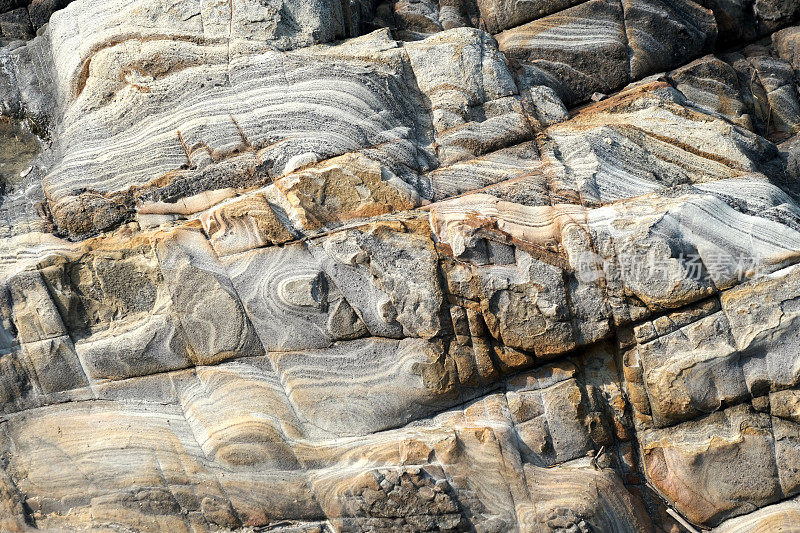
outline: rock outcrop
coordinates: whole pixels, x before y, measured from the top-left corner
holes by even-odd
[[[800,3],[786,0],[391,0],[150,0],[0,1],[0,531],[434,531],[675,532],[689,527],[722,532],[796,530],[800,511],[800,103]]]

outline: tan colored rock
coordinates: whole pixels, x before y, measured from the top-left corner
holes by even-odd
[[[644,384],[654,422],[661,427],[716,411],[726,404],[738,403],[750,396],[740,364],[739,355],[728,333],[730,326],[724,314],[716,313],[639,347],[640,356],[644,370]]]
[[[731,519],[725,522],[713,530],[716,533],[764,533],[774,531],[782,531],[793,532],[798,530],[798,520],[800,516],[797,500],[788,501],[769,506],[744,516]]]
[[[701,530],[793,529],[800,484],[800,411],[796,324],[800,238],[798,104],[793,28],[752,43],[796,19],[796,1],[440,0],[231,0],[76,0],[41,26],[56,2],[0,2],[0,531],[482,531],[678,531],[672,509]],[[42,27],[30,42],[6,43],[17,22]]]
[[[645,470],[650,482],[673,503],[681,514],[696,524],[716,525],[725,519],[777,501],[784,495],[778,482],[775,451],[769,417],[756,413],[747,406],[739,406],[713,414],[705,418],[666,429],[643,432],[641,444]]]
[[[246,196],[206,213],[202,216],[203,228],[218,256],[224,256],[246,251],[255,248],[282,244],[293,239],[292,235],[283,225],[264,196],[256,194]]]
[[[395,177],[393,181],[385,178],[380,163],[359,155],[347,155],[332,159],[318,167],[284,177],[276,182],[276,186],[286,197],[289,203],[294,209],[304,229],[311,230],[332,226],[352,219],[367,218],[413,208],[415,195],[405,183]]]

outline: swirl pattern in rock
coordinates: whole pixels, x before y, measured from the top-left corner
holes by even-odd
[[[800,316],[800,26],[800,4],[785,1],[605,0],[228,0],[0,0],[0,530],[187,531],[674,531],[682,525],[721,532],[796,530],[800,489],[800,368],[797,351]]]

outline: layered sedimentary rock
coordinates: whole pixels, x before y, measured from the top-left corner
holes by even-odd
[[[796,529],[800,488],[800,367],[797,356],[800,288],[800,114],[797,3],[768,1],[313,0],[0,2],[0,530],[195,531],[678,531],[685,525],[722,532]]]

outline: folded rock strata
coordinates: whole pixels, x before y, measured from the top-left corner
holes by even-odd
[[[800,510],[800,366],[797,349],[800,314],[800,110],[797,2],[713,0],[440,0],[22,1],[0,2],[0,530],[185,531],[680,531],[682,521],[718,532],[795,530]]]

